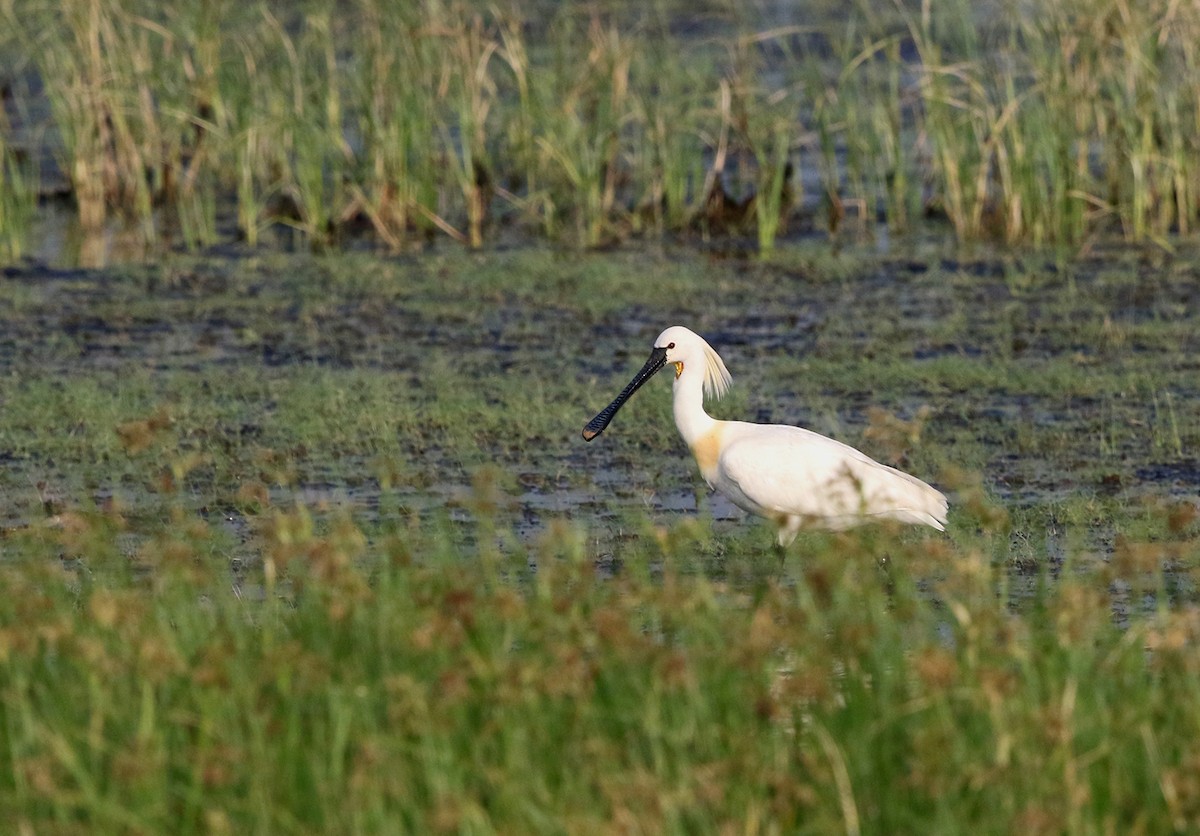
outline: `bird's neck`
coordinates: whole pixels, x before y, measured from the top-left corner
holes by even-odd
[[[673,408],[675,421],[680,434],[689,446],[694,446],[697,441],[708,434],[714,427],[717,422],[706,413],[703,407],[703,394],[702,377],[698,374],[690,374],[686,371],[674,381]]]

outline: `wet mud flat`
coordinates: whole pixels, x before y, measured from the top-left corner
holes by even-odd
[[[538,539],[556,519],[585,524],[596,561],[619,564],[625,543],[698,514],[722,542],[770,544],[770,533],[705,488],[671,423],[667,383],[645,387],[601,439],[585,445],[579,429],[624,383],[663,326],[683,323],[709,338],[734,373],[734,391],[711,411],[720,417],[799,424],[846,441],[949,490],[952,497],[951,530],[972,531],[993,511],[1007,517],[1006,559],[1020,578],[1069,562],[1106,561],[1127,542],[1163,542],[1171,551],[1178,595],[1190,595],[1194,506],[1200,490],[1196,443],[1200,436],[1200,261],[1192,254],[1110,248],[1065,262],[1038,256],[945,257],[935,245],[884,254],[799,245],[765,263],[671,248],[583,255],[539,249],[397,257],[349,254],[321,258],[235,250],[100,270],[61,269],[30,261],[0,273],[2,524],[8,531],[39,523],[67,508],[120,506],[135,539],[139,525],[180,504],[221,525],[240,560],[253,560],[255,533],[267,508],[310,507],[322,518],[344,513],[385,528],[438,521],[474,538],[480,517],[526,541]]]

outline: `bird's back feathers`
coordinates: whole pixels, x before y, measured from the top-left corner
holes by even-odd
[[[745,510],[771,518],[796,517],[805,525],[837,530],[875,519],[890,519],[944,529],[948,504],[944,495],[916,477],[880,463],[846,444],[798,427],[783,425],[760,425],[741,422],[723,422],[722,447],[711,483]]]

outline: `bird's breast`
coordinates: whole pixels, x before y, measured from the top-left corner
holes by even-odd
[[[696,460],[702,475],[710,485],[714,484],[717,473],[718,460],[720,456],[722,428],[718,425],[697,438],[691,445],[691,449]]]

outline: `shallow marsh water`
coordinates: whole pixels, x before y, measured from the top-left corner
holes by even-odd
[[[221,524],[230,556],[254,560],[255,520],[266,507],[308,506],[323,516],[347,513],[381,526],[450,520],[469,533],[480,516],[524,539],[535,539],[556,518],[586,523],[596,561],[619,562],[627,539],[649,536],[642,520],[666,528],[694,515],[730,548],[769,550],[770,531],[706,490],[671,423],[666,379],[647,385],[600,440],[585,445],[579,429],[624,384],[661,328],[679,322],[707,336],[735,376],[733,393],[711,409],[717,416],[799,424],[846,441],[947,489],[953,497],[950,536],[979,529],[979,514],[1006,513],[1012,534],[995,558],[1030,576],[1072,554],[1104,562],[1118,537],[1185,542],[1196,532],[1171,509],[1195,504],[1200,468],[1192,454],[1200,434],[1199,262],[1194,255],[1117,248],[1062,262],[1048,256],[947,258],[933,245],[891,254],[798,243],[763,263],[668,247],[585,255],[536,248],[468,255],[454,250],[405,259],[356,254],[324,257],[231,251],[100,270],[59,269],[35,262],[7,268],[0,279],[0,348],[3,526],[14,531],[71,508],[116,505],[131,519],[156,517],[169,501]]]

